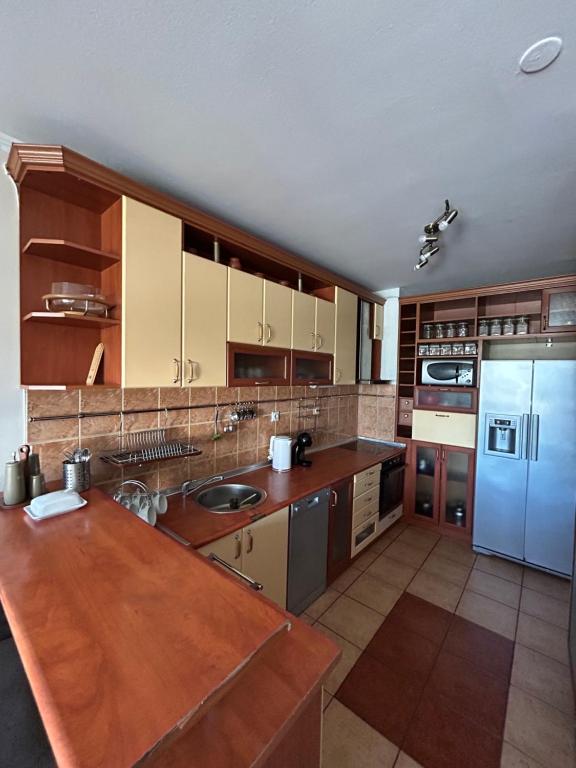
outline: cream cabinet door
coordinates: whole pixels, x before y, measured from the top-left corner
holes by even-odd
[[[243,529],[243,539],[244,549],[242,567],[243,572],[263,585],[263,594],[278,604],[284,610],[286,606],[287,574],[288,533],[288,508],[284,508],[267,516],[248,526]]]
[[[358,305],[358,296],[336,286],[335,302],[336,318],[335,341],[335,358],[334,365],[335,371],[334,384],[356,384],[357,319]]]
[[[263,279],[236,269],[228,268],[228,341],[249,344],[262,344],[264,339],[263,316]]]
[[[264,343],[274,347],[291,348],[291,323],[292,293],[291,289],[264,279]]]
[[[383,305],[379,304],[374,304],[372,316],[373,320],[372,334],[372,338],[376,340],[383,340],[383,327],[384,309]]]
[[[293,290],[292,295],[292,348],[307,351],[314,351],[316,348],[315,326],[316,314],[316,298],[307,294]]]
[[[329,354],[334,354],[335,328],[335,304],[322,299],[316,299],[316,320],[315,324],[316,342],[316,351]]]
[[[182,254],[183,265],[182,288],[182,345],[183,385],[188,386],[226,386],[226,346],[227,332],[226,319],[227,297],[227,270],[225,266],[186,252]]]
[[[122,208],[122,387],[151,387],[179,385],[181,376],[180,366],[181,338],[181,278],[182,224],[179,219],[124,196]]]
[[[212,552],[226,562],[239,570],[242,570],[242,547],[243,531],[239,530],[206,545],[197,551],[207,557]]]
[[[413,412],[412,433],[413,440],[444,444],[470,448],[475,448],[476,415],[462,413],[415,409]]]

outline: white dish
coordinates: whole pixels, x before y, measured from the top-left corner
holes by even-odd
[[[74,491],[58,491],[51,493],[42,495],[32,500],[30,505],[24,507],[25,512],[34,520],[37,521],[64,514],[81,508],[87,505],[87,501]]]

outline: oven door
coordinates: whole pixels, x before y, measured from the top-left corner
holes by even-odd
[[[380,484],[380,495],[379,516],[380,520],[399,506],[403,500],[405,464],[393,467],[388,470],[382,470]]]

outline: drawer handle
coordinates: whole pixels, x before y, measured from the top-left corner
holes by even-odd
[[[435,413],[434,415],[439,418],[450,418],[450,416],[449,414],[445,414]]]

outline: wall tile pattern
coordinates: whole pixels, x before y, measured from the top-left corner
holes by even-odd
[[[266,460],[270,436],[274,434],[287,434],[294,436],[305,429],[313,435],[314,447],[328,447],[358,435],[392,440],[394,435],[394,409],[395,387],[391,385],[364,385],[328,386],[316,389],[304,387],[186,388],[119,389],[115,388],[74,389],[65,391],[28,391],[27,416],[51,416],[69,414],[75,418],[28,423],[27,440],[40,455],[42,468],[47,480],[59,480],[64,451],[78,446],[89,448],[93,454],[92,469],[93,483],[112,491],[122,480],[137,477],[154,488],[168,488],[189,479],[195,479],[249,465]],[[122,469],[104,463],[98,458],[101,454],[120,450],[126,433],[166,427],[168,439],[189,441],[202,450],[201,456],[151,464],[138,468]],[[238,423],[235,433],[222,433],[222,427],[229,422],[230,406],[220,406],[218,430],[223,437],[213,441],[216,405],[237,401],[255,401],[257,419]],[[159,412],[77,418],[76,414],[163,408],[186,408],[190,405],[198,406],[191,410],[168,410]],[[278,422],[270,422],[271,411],[279,411]]]

